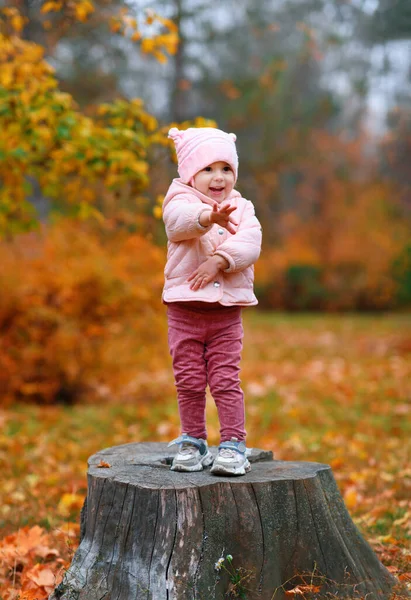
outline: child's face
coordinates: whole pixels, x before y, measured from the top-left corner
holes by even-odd
[[[194,177],[194,188],[218,203],[220,203],[228,197],[233,189],[234,185],[234,174],[230,166],[224,162],[218,161],[209,165],[197,173]]]

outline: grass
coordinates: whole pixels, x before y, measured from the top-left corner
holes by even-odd
[[[272,449],[276,457],[285,460],[305,460],[330,464],[347,505],[355,521],[386,565],[400,575],[411,571],[409,545],[411,534],[410,470],[411,410],[411,314],[338,315],[265,313],[250,310],[245,312],[245,342],[242,367],[242,380],[246,397],[248,445]],[[167,441],[179,434],[178,417],[170,365],[169,376],[158,384],[153,376],[147,402],[144,397],[136,397],[134,402],[122,403],[112,400],[101,405],[45,406],[19,405],[0,412],[0,454],[3,484],[0,491],[0,529],[3,537],[26,525],[40,525],[53,534],[65,524],[78,522],[79,507],[86,492],[86,468],[88,456],[105,447],[136,441]],[[209,441],[218,444],[218,425],[215,407],[209,398],[208,407]],[[72,549],[62,546],[61,551],[67,558]],[[79,501],[66,502],[67,493]]]

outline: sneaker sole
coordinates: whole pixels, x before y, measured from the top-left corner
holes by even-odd
[[[240,467],[235,468],[221,465],[219,464],[214,464],[210,472],[215,475],[236,476],[244,475],[251,470],[251,466],[248,460]]]
[[[210,466],[213,461],[213,456],[209,451],[200,462],[195,465],[190,466],[179,463],[171,466],[170,470],[180,472],[195,472],[202,471],[204,467]]]

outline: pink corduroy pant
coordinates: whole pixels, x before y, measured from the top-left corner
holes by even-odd
[[[205,411],[206,407],[206,388],[208,384],[217,408],[220,424],[220,442],[228,441],[233,437],[243,441],[246,435],[245,426],[244,395],[240,386],[239,374],[243,335],[241,307],[223,307],[211,310],[193,309],[170,303],[167,307],[169,348],[172,358],[182,431],[196,438],[207,439]]]

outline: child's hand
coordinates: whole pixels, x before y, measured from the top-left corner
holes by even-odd
[[[214,255],[199,266],[187,279],[188,282],[191,281],[190,289],[195,291],[196,290],[204,288],[207,284],[214,280],[221,269],[226,269],[229,265],[225,258],[219,255]]]
[[[232,217],[230,217],[231,213],[236,210],[236,207],[227,204],[219,206],[217,203],[214,203],[212,212],[206,212],[202,213],[200,220],[201,224],[205,226],[214,223],[219,225],[227,229],[231,234],[235,234],[236,231],[233,225],[238,225]],[[204,219],[208,219],[208,223],[203,222]]]

